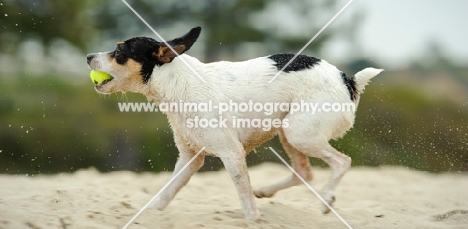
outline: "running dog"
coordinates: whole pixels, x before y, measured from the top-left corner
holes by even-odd
[[[300,54],[290,63],[295,54],[278,54],[256,58],[240,62],[221,61],[210,63],[203,63],[197,59],[184,53],[189,50],[200,35],[201,28],[197,26],[181,37],[165,42],[159,42],[151,38],[136,37],[117,44],[115,51],[87,54],[87,63],[91,69],[111,74],[112,78],[95,85],[96,92],[104,94],[132,92],[144,94],[149,101],[153,101],[158,104],[186,102],[193,103],[202,103],[210,101],[214,104],[225,102],[245,103],[249,101],[262,104],[273,103],[343,104],[347,103],[358,104],[360,97],[369,81],[383,70],[371,68],[367,68],[350,77],[324,60]],[[277,135],[290,158],[292,167],[304,181],[311,181],[313,177],[310,170],[309,157],[315,157],[323,160],[332,168],[332,176],[321,192],[321,196],[328,204],[323,204],[322,213],[330,212],[329,206],[335,201],[334,191],[341,178],[351,165],[351,158],[341,153],[329,144],[329,140],[342,137],[354,124],[355,110],[335,112],[305,112],[279,109],[269,114],[263,112],[230,110],[223,113],[192,110],[166,113],[174,134],[174,139],[179,152],[179,156],[173,174],[180,173],[150,206],[162,211],[197,170],[203,165],[205,154],[220,157],[236,188],[246,219],[256,220],[261,217],[254,198],[272,197],[277,191],[301,184],[301,180],[295,174],[277,183],[256,190],[252,189],[246,164],[245,157],[249,152]],[[188,121],[195,118],[208,120],[221,118],[227,119],[226,126],[205,128],[188,125]],[[278,125],[267,129],[252,125],[238,127],[232,124],[235,119],[252,120],[276,120]],[[186,169],[182,169],[202,148],[203,152],[190,163]]]

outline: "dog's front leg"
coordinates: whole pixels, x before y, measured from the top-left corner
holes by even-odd
[[[261,216],[259,211],[256,205],[255,200],[250,182],[249,176],[245,159],[245,154],[237,152],[232,152],[220,157],[224,165],[230,176],[233,181],[238,193],[244,213],[246,219],[253,220],[258,220]]]
[[[192,162],[189,166],[182,171],[181,172],[182,168],[197,154],[194,151],[186,149],[185,147],[180,147],[178,144],[179,153],[179,157],[176,163],[174,171],[172,175],[173,180],[160,195],[154,202],[150,204],[149,208],[155,208],[159,210],[163,210],[169,203],[174,197],[177,193],[189,180],[192,175],[203,165],[205,156],[204,153],[199,154]],[[180,173],[176,178],[175,176],[180,172]]]

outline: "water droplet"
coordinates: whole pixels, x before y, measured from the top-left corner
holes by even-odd
[[[4,14],[5,17],[8,17],[8,14]]]

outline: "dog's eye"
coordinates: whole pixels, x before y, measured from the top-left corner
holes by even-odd
[[[117,49],[114,51],[114,56],[117,57],[121,55],[121,51]]]

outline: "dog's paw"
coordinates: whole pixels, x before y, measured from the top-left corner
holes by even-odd
[[[275,193],[271,193],[261,190],[254,190],[253,193],[257,198],[269,198],[273,197]]]
[[[334,195],[327,195],[329,196],[325,195],[326,196],[322,195],[322,198],[327,202],[330,207],[331,207],[334,202],[336,201],[336,199]],[[326,204],[322,203],[322,207],[321,208],[322,214],[328,214],[331,210]]]
[[[248,220],[255,221],[257,222],[261,220],[261,214],[259,210],[257,209],[253,211],[246,214],[245,213],[245,218]]]

